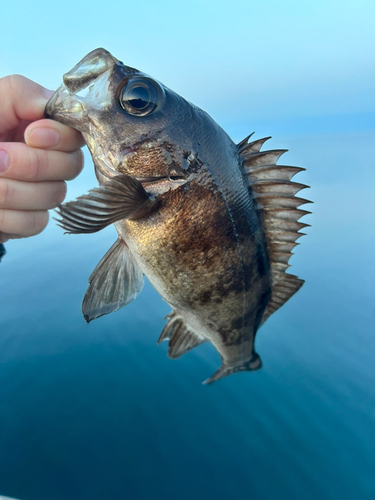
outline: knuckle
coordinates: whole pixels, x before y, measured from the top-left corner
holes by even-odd
[[[29,212],[28,231],[29,235],[34,235],[38,234],[43,231],[46,227],[48,223],[49,219],[49,214],[47,210],[43,210],[45,211],[37,211]]]
[[[54,183],[54,191],[52,199],[53,206],[50,208],[54,208],[57,206],[62,203],[65,198],[67,191],[67,186],[65,182],[63,181],[59,181]]]
[[[68,180],[71,180],[78,176],[82,170],[84,165],[84,157],[83,153],[81,149],[79,149],[71,153],[69,153],[70,157],[71,165],[71,170],[70,175]]]
[[[0,233],[8,235],[11,233],[12,237],[26,237],[38,234],[44,230],[48,223],[49,218],[49,214],[47,210],[31,211],[16,211],[0,209]]]
[[[27,78],[19,74],[13,74],[5,77],[4,78],[4,83],[7,88],[12,91],[16,91],[21,87],[25,85],[28,80]]]
[[[43,174],[44,168],[47,162],[47,155],[46,151],[39,149],[30,150],[28,152],[28,159],[27,159],[29,174],[29,178],[33,181],[35,181],[43,179]]]
[[[10,188],[8,180],[4,178],[3,178],[1,179],[0,180],[0,207],[6,207],[9,205],[10,197]]]
[[[0,81],[0,86],[1,90],[5,93],[9,90],[11,89],[11,79],[15,76],[13,75],[8,75],[6,76],[1,78]]]

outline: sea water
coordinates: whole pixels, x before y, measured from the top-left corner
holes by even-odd
[[[260,329],[255,345],[263,361],[262,371],[236,374],[207,387],[200,384],[220,366],[219,356],[208,343],[200,346],[176,361],[166,358],[167,344],[155,345],[170,309],[148,282],[138,299],[121,310],[86,325],[79,309],[90,272],[117,237],[112,227],[93,235],[66,235],[53,224],[39,237],[9,242],[0,269],[0,494],[27,500],[89,500],[116,499],[143,500],[228,500],[373,500],[375,496],[375,291],[374,241],[375,134],[371,132],[290,134],[272,142],[270,148],[289,147],[290,151],[279,163],[305,166],[308,170],[294,179],[313,187],[301,195],[315,202],[304,221],[312,225],[291,260],[291,271],[307,281],[301,290]],[[96,185],[90,168],[69,189],[71,199]]]

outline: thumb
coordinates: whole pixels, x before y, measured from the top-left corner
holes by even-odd
[[[21,75],[12,75],[0,79],[0,134],[8,132],[18,126],[22,120],[29,121],[34,121],[44,117],[44,108],[47,101],[53,94],[53,92],[34,82]]]

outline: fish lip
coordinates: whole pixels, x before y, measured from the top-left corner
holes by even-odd
[[[44,116],[48,119],[53,119],[72,127],[73,127],[83,132],[84,130],[80,125],[85,114],[84,101],[81,97],[74,94],[69,94],[64,82],[56,91],[47,103],[44,110]]]
[[[44,114],[45,118],[52,119],[54,118],[54,116],[58,110],[59,107],[63,108],[62,107],[63,96],[65,95],[66,97],[69,95],[67,91],[66,87],[64,83],[62,83],[52,96],[47,103],[45,107]]]
[[[70,95],[71,94],[76,94],[81,90],[87,87],[102,74],[111,69],[114,65],[120,62],[108,51],[102,48],[99,48],[92,51],[83,58],[68,72],[63,75],[63,81]]]

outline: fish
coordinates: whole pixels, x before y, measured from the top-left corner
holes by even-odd
[[[237,372],[257,370],[263,365],[254,345],[257,331],[265,321],[300,289],[304,281],[287,272],[292,251],[307,224],[298,221],[309,212],[298,207],[310,202],[295,195],[308,186],[292,181],[292,177],[305,168],[276,164],[285,149],[261,150],[268,137],[252,140],[252,133],[236,145],[228,135],[207,113],[143,72],[125,65],[101,47],[89,53],[70,71],[63,75],[63,83],[45,106],[45,116],[75,128],[81,132],[91,154],[99,186],[73,201],[62,204],[57,210],[59,224],[68,234],[94,233],[113,223],[119,237],[92,272],[82,306],[82,312],[87,322],[117,310],[134,300],[141,292],[145,276],[172,309],[157,343],[168,341],[168,357],[176,359],[204,342],[210,342],[221,357],[221,367],[203,383],[208,384]]]

